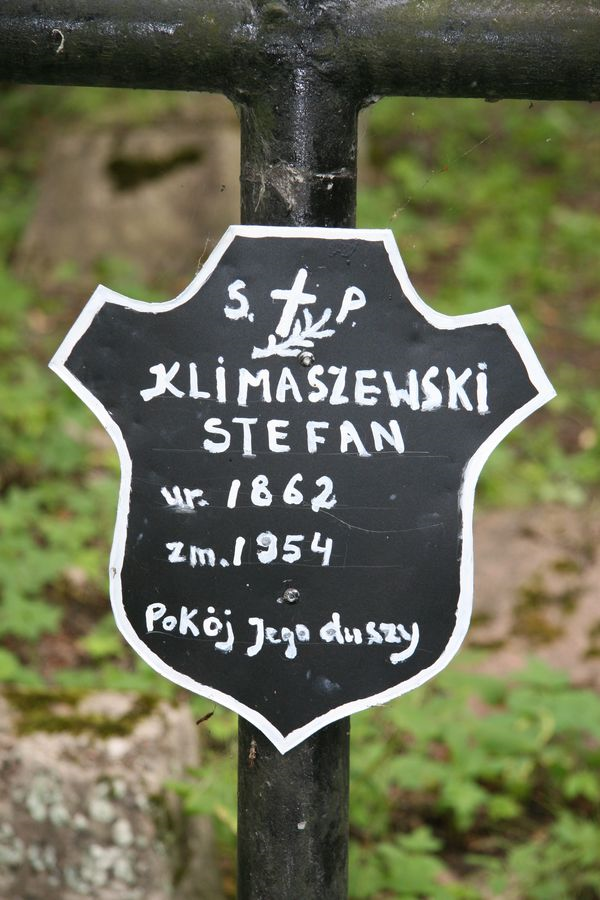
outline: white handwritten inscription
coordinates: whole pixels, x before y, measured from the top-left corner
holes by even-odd
[[[168,366],[161,362],[148,369],[155,377],[155,384],[139,392],[146,402],[162,397],[180,399],[213,400],[220,404],[237,404],[241,411],[251,403],[253,407],[288,402],[343,406],[352,402],[359,406],[371,408],[381,403],[395,409],[405,404],[411,411],[431,412],[443,408],[456,411],[477,412],[480,416],[489,413],[487,364],[483,362],[477,364],[477,374],[469,367],[458,373],[449,365],[442,375],[438,366],[431,366],[420,376],[414,368],[405,373],[403,388],[395,374],[387,370],[380,372],[374,369],[349,371],[347,366],[329,366],[326,373],[323,366],[315,365],[306,370],[307,393],[289,367],[284,366],[277,377],[266,368],[253,372],[245,368],[238,369],[232,379],[222,364],[222,356],[215,371],[214,389],[199,390],[197,366],[190,362],[186,383],[179,379],[181,364],[177,361]],[[273,453],[305,452],[317,453],[322,446],[326,452],[353,453],[365,457],[391,449],[400,454],[405,451],[404,437],[398,419],[371,420],[367,432],[362,426],[362,432],[349,418],[334,426],[326,419],[308,419],[304,426],[304,437],[300,443],[292,444],[288,435],[290,420],[240,415],[229,417],[211,416],[199,421],[199,442],[205,451],[214,454],[236,451],[253,458],[256,434],[260,432],[266,438],[269,451]]]
[[[300,350],[314,347],[314,341],[335,335],[335,328],[323,328],[331,319],[332,309],[328,306],[317,321],[313,321],[312,314],[306,309],[302,309],[302,317],[298,316],[299,307],[314,304],[317,300],[317,295],[304,291],[308,274],[307,268],[300,268],[290,289],[273,289],[270,295],[272,300],[284,300],[285,302],[275,333],[268,336],[266,348],[253,347],[252,359],[274,356],[288,357],[296,356]],[[246,283],[240,278],[228,285],[229,299],[238,301],[238,307],[225,306],[224,311],[227,318],[234,320],[245,318],[252,322],[255,314],[249,312],[250,306],[248,297],[240,292],[246,288]],[[359,287],[349,286],[344,293],[335,323],[342,324],[350,313],[363,307],[366,303],[365,294]]]
[[[489,414],[487,362],[477,361],[466,367],[432,362],[416,369],[354,368],[344,364],[321,365],[310,359],[306,369],[284,361],[334,336],[340,327],[355,327],[368,301],[365,291],[353,284],[319,308],[318,288],[306,267],[299,267],[289,286],[275,287],[269,294],[272,304],[282,304],[274,331],[252,347],[253,360],[273,358],[269,367],[226,366],[224,356],[218,354],[213,368],[171,358],[160,360],[149,367],[150,380],[138,392],[145,402],[197,402],[198,449],[210,454],[239,452],[243,458],[254,459],[256,445],[272,454],[352,454],[363,458],[378,453],[406,453],[405,434],[392,410],[399,410],[407,423],[413,414],[434,414],[438,409],[482,416]],[[299,470],[280,483],[262,473],[231,478],[226,486],[164,484],[159,489],[164,505],[174,512],[199,516],[197,543],[174,540],[164,543],[165,562],[198,570],[250,566],[345,566],[345,548],[336,554],[333,540],[318,528],[276,535],[269,528],[253,534],[238,534],[218,548],[202,529],[202,518],[207,508],[221,508],[227,513],[243,508],[305,508],[318,515],[338,504],[333,478],[326,474],[308,479]],[[393,666],[413,657],[420,640],[419,625],[370,621],[358,626],[345,624],[337,610],[312,634],[306,624],[275,628],[259,616],[247,615],[236,638],[229,608],[219,617],[211,605],[201,618],[198,609],[182,606],[176,616],[162,603],[151,603],[146,610],[146,629],[212,641],[217,652],[230,653],[237,644],[250,659],[260,655],[268,645],[281,645],[286,659],[296,659],[300,645],[313,641],[334,646],[398,646],[387,658]],[[257,328],[252,298],[242,276],[229,283],[222,311],[233,328]],[[325,410],[354,407],[373,409],[373,418],[358,425],[349,416],[333,423]],[[282,404],[310,410],[299,428],[298,416],[280,419],[264,412]],[[211,402],[210,413],[202,417],[202,405]],[[215,404],[223,406],[223,414],[215,415]]]
[[[246,288],[246,284],[243,280],[239,279],[229,285],[228,290],[229,301],[237,301],[238,307],[233,307],[226,305],[224,309],[225,316],[230,319],[235,320],[246,318],[252,323],[254,320],[254,314],[249,312],[249,303],[247,297],[240,292]]]
[[[305,501],[305,497],[300,487],[303,481],[303,474],[295,473],[287,482],[280,496],[282,504],[293,506],[309,503],[313,512],[317,512],[321,509],[331,509],[336,503],[333,480],[328,476],[322,476],[315,479],[314,486],[309,488],[309,494],[316,488],[320,488],[319,492]],[[249,496],[250,504],[257,507],[271,507],[274,497],[267,475],[259,474],[252,479],[249,485],[242,486],[242,479],[233,479],[227,493],[226,507],[233,510],[238,504],[240,489]],[[198,488],[182,488],[176,485],[170,487],[162,486],[161,493],[168,506],[184,511],[191,511],[198,507],[211,506],[210,502],[204,498],[205,490]]]
[[[284,338],[288,336],[291,330],[299,305],[313,304],[317,301],[317,296],[313,294],[305,293],[304,288],[308,274],[306,268],[299,268],[293,284],[290,290],[274,289],[271,293],[271,299],[286,300],[278,325],[275,330],[275,334]]]
[[[299,622],[291,627],[275,627],[268,625],[262,617],[250,616],[242,623],[243,639],[237,639],[230,619],[231,609],[225,609],[222,617],[216,616],[214,606],[209,606],[204,617],[200,616],[198,608],[181,607],[176,615],[168,611],[165,604],[157,602],[147,605],[145,615],[147,633],[177,633],[183,637],[213,640],[214,650],[228,655],[238,644],[247,657],[256,657],[268,645],[278,645],[285,648],[284,657],[290,660],[297,658],[299,645],[313,641],[344,646],[358,645],[375,646],[384,645],[405,645],[400,649],[389,654],[389,662],[395,665],[409,659],[417,649],[420,636],[419,627],[415,621],[408,629],[401,623],[392,623],[369,621],[361,627],[342,625],[340,613],[334,612],[313,637],[308,626]]]
[[[224,358],[220,355],[212,379],[199,390],[197,365],[193,362],[182,368],[180,361],[173,361],[168,367],[162,362],[150,367],[149,371],[154,377],[154,384],[139,391],[145,402],[159,397],[188,398],[198,400],[212,400],[219,404],[235,403],[243,408],[256,403],[269,405],[292,402],[338,406],[353,403],[363,407],[381,405],[397,408],[407,406],[414,411],[430,412],[442,408],[454,410],[476,411],[480,416],[489,413],[487,363],[478,362],[476,376],[470,366],[458,373],[449,364],[442,373],[437,365],[431,366],[421,373],[413,368],[399,376],[389,370],[365,369],[351,370],[345,365],[330,365],[326,371],[322,365],[312,365],[301,380],[286,365],[276,374],[264,368],[253,372],[244,367],[229,372],[224,366]]]
[[[256,560],[262,564],[269,564],[278,560],[290,564],[308,558],[311,563],[329,566],[334,542],[330,537],[321,538],[321,532],[314,532],[313,536],[301,534],[288,534],[280,538],[269,531],[264,531],[255,537],[255,546],[243,536],[236,537],[233,542],[232,561],[223,556],[219,557],[213,548],[194,545],[186,545],[180,541],[166,542],[165,546],[168,551],[168,562],[174,564],[186,563],[192,567],[214,567],[218,564],[225,569],[231,564],[236,567],[251,564]]]

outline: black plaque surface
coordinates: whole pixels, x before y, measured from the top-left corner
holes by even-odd
[[[423,303],[411,285],[390,232],[298,228],[231,227],[198,275],[180,297],[162,304],[142,304],[99,286],[50,364],[93,411],[113,438],[121,458],[122,480],[110,569],[111,600],[120,631],[139,654],[165,677],[231,708],[257,725],[283,753],[332,720],[397,696],[423,683],[443,668],[457,651],[469,625],[472,597],[472,513],[475,484],[484,461],[505,434],[555,394],[510,306],[458,318],[438,314]]]

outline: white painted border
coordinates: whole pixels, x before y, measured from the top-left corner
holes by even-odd
[[[97,417],[111,437],[117,449],[121,466],[121,482],[109,573],[111,603],[118,627],[131,646],[149,665],[166,678],[192,691],[224,705],[251,722],[265,734],[281,753],[285,753],[331,722],[374,705],[382,704],[421,685],[441,671],[457,652],[467,632],[471,614],[473,594],[473,533],[472,526],[475,486],[482,467],[492,451],[517,424],[555,396],[555,392],[543,370],[512,308],[505,306],[473,314],[450,316],[436,312],[421,299],[411,283],[391,231],[385,230],[266,227],[262,226],[230,226],[190,285],[175,299],[161,303],[148,303],[127,298],[101,285],[97,288],[50,362],[49,367],[67,383]],[[463,524],[460,587],[455,629],[444,651],[434,664],[402,684],[370,697],[347,703],[334,709],[287,735],[283,735],[262,715],[221,691],[199,683],[169,667],[139,639],[128,620],[123,604],[121,579],[128,520],[132,465],[130,456],[121,430],[104,407],[66,367],[67,359],[104,304],[110,303],[150,314],[162,314],[183,304],[193,297],[214,271],[228,247],[237,236],[256,238],[270,237],[381,242],[385,247],[394,271],[405,295],[417,311],[436,328],[447,330],[482,324],[500,324],[522,359],[537,395],[507,418],[483,443],[466,465],[459,499]]]

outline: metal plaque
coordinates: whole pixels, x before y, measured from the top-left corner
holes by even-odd
[[[120,631],[144,660],[168,679],[227,706],[256,724],[283,753],[331,721],[414,689],[442,669],[456,653],[468,628],[473,594],[472,517],[475,484],[483,463],[503,436],[555,394],[510,306],[456,318],[436,313],[419,298],[409,280],[390,231],[237,227],[230,228],[190,286],[176,299],[163,303],[139,303],[99,286],[49,364],[97,415],[119,449],[122,477],[110,571],[111,601]]]

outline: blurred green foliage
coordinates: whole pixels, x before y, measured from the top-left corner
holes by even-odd
[[[562,900],[600,896],[600,698],[595,692],[572,689],[566,677],[536,662],[514,676],[499,678],[474,673],[468,653],[459,662],[443,672],[436,680],[390,704],[352,717],[350,895],[353,900],[383,900],[387,898],[485,900],[490,897]],[[201,769],[190,772],[189,779],[171,785],[183,797],[188,812],[212,815],[224,853],[232,858],[235,833],[235,785],[229,775],[235,755],[235,716],[221,709],[204,724],[207,756]]]
[[[559,394],[557,399],[518,428],[494,453],[484,469],[478,496],[481,501],[509,505],[548,501],[580,504],[600,481],[600,267],[597,262],[600,239],[600,118],[598,109],[592,105],[560,103],[531,104],[511,102],[487,104],[475,101],[440,101],[393,98],[379,102],[368,114],[366,184],[359,196],[358,221],[364,227],[392,227],[415,288],[431,306],[445,313],[460,314],[510,304],[517,313]]]
[[[495,451],[484,473],[478,499],[499,505],[554,501],[578,504],[598,488],[600,477],[600,272],[600,135],[598,111],[591,106],[398,99],[380,102],[364,117],[364,176],[359,198],[359,226],[393,229],[415,287],[432,307],[457,314],[509,303],[515,308],[560,395],[521,427]],[[483,678],[456,666],[420,691],[353,719],[351,893],[354,898],[591,898],[600,896],[600,699],[589,692],[572,690],[563,677],[536,665],[512,679]],[[89,411],[45,366],[86,298],[72,293],[78,267],[69,259],[52,275],[65,289],[40,292],[13,265],[16,248],[35,204],[36,180],[48,140],[61,129],[151,122],[190,100],[170,93],[19,87],[0,92],[0,496],[0,680],[34,689],[48,683],[67,687],[135,690],[170,697],[178,691],[126,650],[108,612],[106,568],[118,489],[116,457]],[[202,727],[208,740],[204,767],[176,787],[190,809],[214,816],[222,843],[230,849],[235,827],[235,717],[220,709]],[[94,276],[128,295],[152,300],[154,293],[122,259],[101,260]],[[199,716],[206,713],[207,701],[194,699]]]

